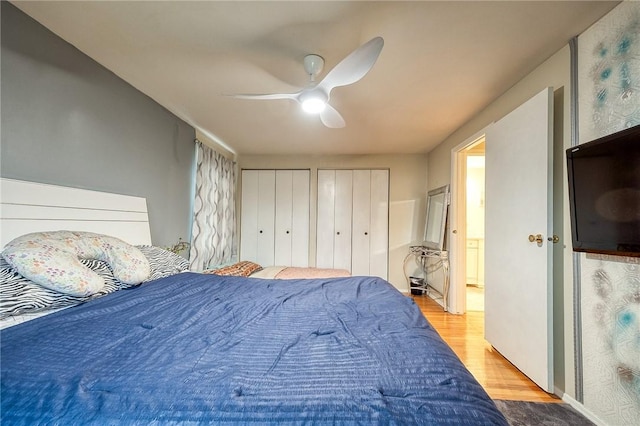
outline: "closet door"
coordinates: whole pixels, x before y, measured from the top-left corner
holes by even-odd
[[[318,176],[317,183],[318,187],[317,194],[317,220],[316,239],[317,243],[316,252],[316,266],[320,268],[333,268],[334,250],[335,220],[335,199],[336,187],[335,170],[318,170]]]
[[[275,195],[275,170],[242,170],[242,198],[241,231],[241,260],[250,260],[262,265],[274,265],[274,249]]]
[[[387,280],[388,250],[388,170],[353,170],[353,219],[352,274],[378,276]]]
[[[350,170],[335,170],[335,203],[334,207],[335,227],[333,259],[333,268],[351,270],[352,242],[352,228],[353,172]]]
[[[310,221],[310,170],[294,170],[292,173],[292,196],[293,200],[292,211],[292,230],[293,238],[291,244],[291,266],[305,267],[309,266],[309,243]]]
[[[240,260],[244,260],[257,261],[258,220],[258,215],[259,209],[258,205],[259,181],[258,171],[252,170],[242,170],[242,177],[241,215]]]
[[[347,269],[354,275],[368,275],[377,276],[387,279],[388,259],[388,196],[389,174],[388,170],[318,170],[318,191],[317,240],[316,263],[317,267]]]
[[[309,218],[309,170],[277,170],[275,177],[275,245],[274,251],[275,265],[300,266],[308,266]]]
[[[291,170],[276,170],[275,199],[275,243],[274,252],[275,265],[290,265],[292,252],[291,248],[292,240],[292,219],[293,201],[292,186],[293,182]]]
[[[258,197],[258,229],[257,248],[256,263],[263,265],[274,265],[274,243],[275,201],[275,170],[258,170],[259,177],[258,188],[259,188]]]
[[[370,265],[370,236],[371,202],[371,170],[353,170],[353,204],[352,227],[353,231],[352,240],[352,247],[353,249],[351,271],[352,275],[369,275]]]
[[[352,216],[352,170],[318,170],[318,201],[316,266],[320,268],[333,268],[351,270],[351,238]]]

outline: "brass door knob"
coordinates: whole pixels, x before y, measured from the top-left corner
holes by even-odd
[[[551,236],[553,237],[548,237],[548,241],[549,241],[555,244],[559,242],[559,237],[556,235]]]
[[[533,234],[530,234],[528,238],[530,242],[535,242],[538,244],[542,244],[543,240],[543,238],[541,234],[538,234],[534,236]]]

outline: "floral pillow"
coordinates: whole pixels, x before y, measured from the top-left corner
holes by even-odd
[[[204,271],[204,273],[209,274],[213,274],[227,276],[241,276],[248,277],[253,273],[258,271],[262,269],[261,265],[248,261],[242,261],[231,265],[216,269]]]
[[[91,259],[80,259],[81,263],[102,277],[105,283],[101,290],[89,296],[74,296],[46,288],[22,276],[0,256],[0,320],[7,317],[46,311],[76,305],[101,296],[123,289],[129,288],[136,285],[122,283],[115,278],[109,265],[101,260]],[[189,262],[184,258],[159,247],[142,245],[136,247],[144,254],[150,264],[151,274],[146,281],[154,280],[187,271],[189,270]]]
[[[137,284],[147,279],[151,273],[148,260],[140,250],[117,238],[88,232],[54,231],[27,234],[13,240],[5,246],[2,256],[13,268],[23,276],[44,287],[66,294],[77,296],[87,296],[99,292],[105,284],[104,279],[81,263],[79,259],[95,259],[104,261],[110,266],[116,279],[127,284]]]

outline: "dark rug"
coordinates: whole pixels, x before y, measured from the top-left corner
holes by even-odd
[[[511,426],[526,426],[535,425],[556,426],[560,425],[573,426],[581,426],[594,425],[593,423],[569,405],[565,403],[550,403],[502,400],[494,400],[495,404],[505,417]]]

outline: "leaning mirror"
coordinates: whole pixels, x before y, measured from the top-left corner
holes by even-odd
[[[447,212],[449,201],[449,186],[446,185],[439,188],[429,191],[427,195],[427,203],[425,233],[423,245],[427,248],[435,250],[443,250],[447,217]]]

